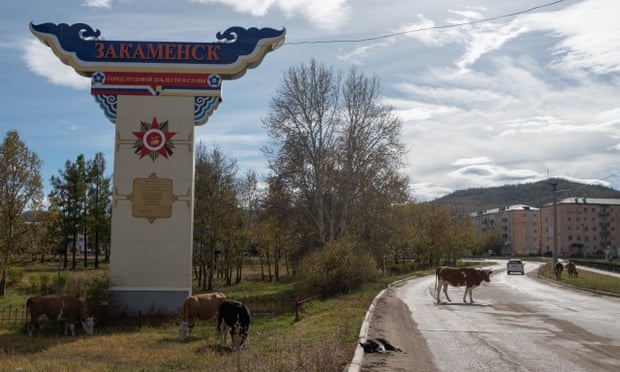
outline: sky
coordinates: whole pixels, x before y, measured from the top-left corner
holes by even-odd
[[[114,124],[108,121],[90,93],[90,81],[59,61],[52,52],[30,33],[28,23],[85,23],[100,31],[106,40],[216,42],[216,34],[232,26],[286,28],[286,42],[238,80],[223,81],[223,101],[205,124],[196,128],[196,141],[219,149],[227,158],[236,160],[240,176],[253,169],[262,181],[270,173],[262,149],[270,143],[262,123],[286,70],[308,64],[312,59],[337,71],[348,72],[353,66],[368,76],[378,76],[382,86],[380,100],[390,105],[402,121],[402,140],[407,149],[403,174],[409,177],[412,198],[417,201],[429,201],[458,190],[534,182],[553,176],[620,189],[620,22],[620,1],[614,0],[414,0],[242,0],[9,0],[0,2],[0,136],[16,129],[25,145],[41,158],[46,193],[50,193],[49,180],[80,154],[91,160],[98,151],[104,154],[110,174],[113,168]]]

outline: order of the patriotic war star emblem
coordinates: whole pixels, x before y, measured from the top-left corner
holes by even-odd
[[[170,139],[177,133],[168,131],[168,121],[166,121],[159,123],[155,116],[151,123],[141,121],[140,127],[141,131],[131,133],[138,138],[133,145],[134,153],[139,155],[140,159],[148,155],[154,162],[160,155],[167,159],[173,154],[174,144]]]

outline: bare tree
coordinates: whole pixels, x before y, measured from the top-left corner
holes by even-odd
[[[329,179],[334,163],[334,155],[337,145],[336,133],[339,123],[339,84],[340,76],[330,69],[320,65],[312,60],[309,66],[292,67],[284,76],[280,87],[272,101],[268,115],[263,121],[273,143],[273,147],[265,149],[270,159],[270,166],[276,175],[286,178],[291,188],[299,190],[299,197],[306,206],[307,217],[316,230],[316,238],[319,244],[324,244],[328,239],[325,222],[326,208],[325,204],[329,191]]]
[[[0,284],[0,296],[4,296],[7,278],[7,274],[10,264],[11,255],[18,245],[22,236],[27,230],[24,225],[23,216],[25,210],[32,203],[40,203],[42,198],[42,184],[40,175],[41,161],[35,153],[30,151],[22,141],[16,131],[8,131],[0,149],[0,242],[1,246],[0,269],[1,273]]]
[[[400,142],[401,121],[393,114],[392,108],[380,102],[380,85],[377,77],[369,78],[354,68],[346,76],[323,66],[312,60],[309,65],[291,68],[284,75],[280,87],[272,99],[269,112],[263,123],[269,134],[272,143],[264,151],[269,159],[271,170],[292,193],[296,207],[303,211],[308,224],[314,227],[314,233],[307,239],[315,241],[318,246],[347,235],[351,221],[363,222],[356,214],[374,212],[365,208],[370,198],[374,198],[373,205],[389,208],[391,204],[407,201],[407,179],[399,175],[405,148]],[[355,231],[360,232],[364,229],[358,226]]]

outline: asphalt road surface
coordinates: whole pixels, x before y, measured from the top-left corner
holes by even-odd
[[[448,291],[453,302],[448,304],[442,293],[442,304],[436,304],[434,297],[435,276],[427,276],[413,279],[393,285],[377,300],[368,327],[367,338],[383,337],[403,351],[380,354],[364,354],[359,370],[379,372],[408,371],[569,371],[573,372],[620,371],[620,298],[591,293],[556,285],[536,278],[538,263],[526,262],[526,275],[507,275],[503,263],[494,266],[490,283],[484,283],[473,291],[474,304],[462,304],[464,288],[450,287]]]

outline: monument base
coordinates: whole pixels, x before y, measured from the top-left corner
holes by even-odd
[[[191,295],[190,290],[167,290],[113,289],[109,289],[109,305],[111,310],[115,312],[144,313],[176,313],[186,298]]]

